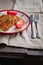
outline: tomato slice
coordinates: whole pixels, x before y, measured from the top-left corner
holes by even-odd
[[[17,28],[22,28],[24,25],[24,20],[21,20],[17,22],[16,27]]]
[[[13,16],[17,15],[17,12],[15,11],[9,11],[8,9],[7,14],[15,15]]]

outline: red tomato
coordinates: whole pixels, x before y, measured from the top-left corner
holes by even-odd
[[[22,28],[24,25],[24,20],[21,20],[17,22],[16,27],[17,28]]]
[[[17,12],[15,11],[9,11],[8,9],[7,14],[16,15],[17,15]]]

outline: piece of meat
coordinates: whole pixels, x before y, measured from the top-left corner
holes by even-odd
[[[14,25],[17,24],[17,23],[21,18],[17,16],[11,15],[12,14],[8,15],[2,15],[0,18],[0,25],[2,26],[0,26],[3,31],[6,31],[7,30]]]

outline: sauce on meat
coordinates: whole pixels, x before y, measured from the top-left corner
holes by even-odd
[[[17,23],[21,18],[17,16],[11,15],[12,14],[8,15],[9,14],[0,16],[0,28],[4,31],[8,30],[8,29]]]

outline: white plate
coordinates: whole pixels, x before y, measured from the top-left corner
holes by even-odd
[[[3,32],[0,28],[0,33],[4,33],[5,35],[5,33],[10,34],[8,33],[12,34],[10,33],[16,33],[21,32],[28,28],[30,24],[30,17],[26,14],[23,12],[16,10],[10,10],[8,11],[17,12],[17,16],[21,17],[25,22],[25,23],[23,27],[19,29],[15,28],[15,26],[13,26],[10,28],[8,29],[10,30],[4,31]],[[8,10],[1,10],[0,12],[0,16],[4,14],[8,14],[7,13]]]

